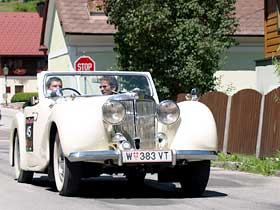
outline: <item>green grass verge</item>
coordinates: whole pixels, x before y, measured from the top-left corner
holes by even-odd
[[[274,157],[258,158],[252,155],[247,155],[235,154],[227,155],[223,153],[219,153],[218,156],[218,161],[223,162],[234,162],[238,165],[237,170],[248,172],[261,174],[266,175],[273,175],[278,171],[280,170],[280,152],[279,150]],[[227,168],[227,164],[225,164],[225,168]]]
[[[34,12],[36,11],[36,5],[39,1],[40,2],[44,0],[29,0],[28,2],[22,3],[17,0],[11,0],[7,1],[7,0],[4,2],[0,2],[0,12]]]

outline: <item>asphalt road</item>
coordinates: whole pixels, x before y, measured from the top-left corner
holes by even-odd
[[[13,177],[13,171],[8,162],[8,131],[0,128],[0,210],[84,210],[95,209],[108,210],[115,209],[124,210],[128,209],[143,210],[147,209],[174,210],[184,209],[191,210],[201,209],[206,210],[221,209],[226,210],[230,209],[249,210],[280,210],[280,177],[267,177],[259,175],[230,171],[226,171],[217,168],[213,168],[207,189],[203,196],[199,198],[185,198],[180,190],[179,185],[175,183],[159,184],[155,181],[155,176],[150,175],[146,177],[145,185],[143,189],[134,188],[129,185],[124,177],[115,177],[107,176],[102,178],[96,179],[83,180],[80,192],[77,197],[63,197],[54,192],[49,183],[46,176],[38,174],[35,177],[32,184],[21,184],[16,182]]]

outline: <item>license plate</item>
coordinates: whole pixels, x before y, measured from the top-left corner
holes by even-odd
[[[156,150],[150,151],[152,150],[147,151],[143,150],[133,150],[131,151],[123,151],[122,154],[123,163],[140,163],[144,162],[148,163],[153,162],[172,162],[172,153],[169,149],[169,151]]]

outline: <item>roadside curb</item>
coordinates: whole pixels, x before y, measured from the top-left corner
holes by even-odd
[[[242,163],[227,161],[229,162],[219,161],[214,161],[216,162],[212,162],[212,165],[213,167],[224,168],[232,170],[238,170],[238,169],[241,164]]]
[[[278,170],[277,172],[276,170],[275,176],[280,177],[280,170]]]

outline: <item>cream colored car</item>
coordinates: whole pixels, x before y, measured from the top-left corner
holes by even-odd
[[[199,196],[205,191],[210,173],[210,161],[217,158],[217,137],[215,121],[209,109],[201,103],[196,101],[185,101],[177,104],[169,100],[159,101],[153,81],[149,73],[141,72],[111,72],[43,72],[38,75],[38,98],[33,97],[23,110],[17,114],[12,124],[12,133],[10,141],[10,163],[14,168],[18,182],[31,183],[34,173],[47,173],[50,180],[55,182],[56,187],[60,195],[69,196],[78,192],[81,177],[95,177],[104,174],[124,174],[131,184],[139,185],[144,183],[146,173],[158,173],[158,181],[179,181],[187,196]],[[102,95],[100,82],[105,78],[111,78],[114,82],[114,90],[111,95]],[[52,90],[48,90],[49,82],[52,77],[58,77],[62,82],[62,87]]]

